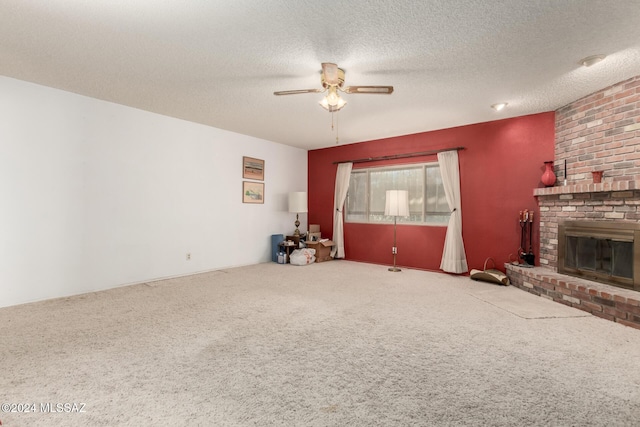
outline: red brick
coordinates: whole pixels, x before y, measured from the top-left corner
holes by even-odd
[[[627,304],[629,304],[635,306],[640,306],[640,300],[638,300],[631,298],[627,298]]]
[[[606,299],[611,300],[613,300],[613,295],[609,293],[602,291],[601,291],[599,296]]]
[[[596,312],[591,313],[595,316],[611,321],[615,321],[614,316],[608,314],[597,312]]]
[[[635,314],[640,316],[640,307],[637,306],[633,306],[629,304],[624,303],[616,302],[615,307],[619,310],[624,311],[628,313]]]
[[[603,307],[600,305],[587,301],[583,301],[580,303],[591,311],[589,312],[593,312],[593,313],[597,312],[601,312],[603,311]]]
[[[577,291],[573,291],[571,295],[583,301],[592,301],[591,295],[585,292]]]
[[[623,311],[615,309],[615,308],[605,306],[604,308],[603,306],[603,312],[610,315],[614,316],[617,319],[627,319],[627,313]]]
[[[538,286],[541,288],[546,289],[551,291],[555,290],[555,288],[552,284],[538,281],[537,287]]]
[[[634,88],[640,88],[640,79],[632,79],[629,81],[625,82],[623,87],[625,91],[626,90]]]
[[[626,298],[618,295],[614,295],[614,298],[613,298],[616,303],[626,303]]]
[[[556,287],[555,290],[560,293],[566,295],[572,295],[572,291],[569,289],[561,287]]]

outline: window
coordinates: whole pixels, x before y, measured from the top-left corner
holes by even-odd
[[[386,190],[406,189],[409,191],[409,199],[410,217],[397,217],[398,223],[438,225],[447,225],[450,214],[446,200],[438,163],[426,163],[393,167],[358,169],[352,170],[346,204],[346,222],[384,223],[393,221],[393,217],[384,215]]]

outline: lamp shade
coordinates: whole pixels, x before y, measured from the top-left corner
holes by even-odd
[[[307,212],[308,208],[307,207],[307,192],[290,192],[288,199],[288,208],[289,212],[294,213],[298,213]]]
[[[386,192],[385,215],[390,216],[402,216],[404,217],[409,216],[409,210],[408,191],[404,190],[387,190]]]

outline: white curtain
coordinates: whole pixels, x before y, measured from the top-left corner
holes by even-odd
[[[468,269],[462,235],[462,221],[460,195],[460,182],[459,171],[458,154],[456,150],[437,153],[438,161],[443,181],[443,185],[448,205],[451,212],[445,239],[443,253],[440,267],[443,271],[453,273],[463,273],[468,271]]]
[[[331,252],[332,257],[337,258],[345,258],[344,241],[344,235],[343,212],[344,204],[349,186],[350,176],[353,164],[351,163],[338,163],[335,185],[334,208],[333,235],[333,239],[334,245]]]

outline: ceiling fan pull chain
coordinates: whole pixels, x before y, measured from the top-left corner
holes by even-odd
[[[336,146],[339,142],[339,117],[336,117]]]

